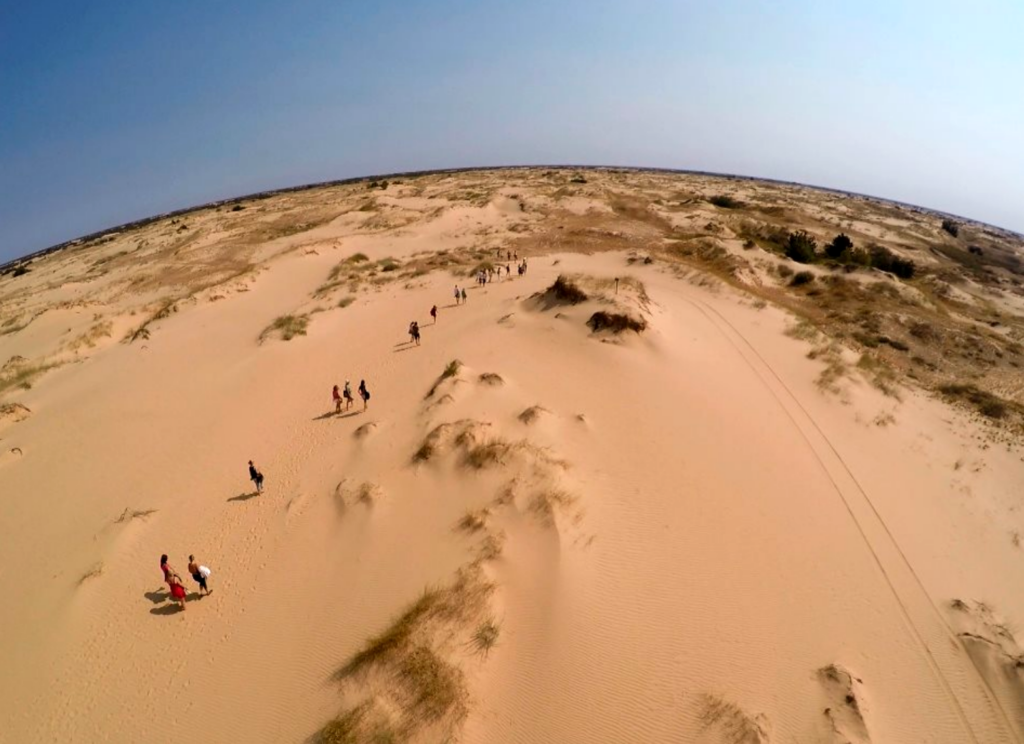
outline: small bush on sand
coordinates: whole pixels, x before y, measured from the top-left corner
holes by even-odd
[[[245,209],[244,205],[239,204],[235,204],[231,209],[230,211],[235,212],[241,211]]]
[[[282,340],[288,341],[297,336],[306,334],[308,323],[308,317],[304,315],[295,316],[291,315],[277,317],[260,335],[261,342],[274,333],[278,334]]]
[[[496,645],[500,632],[500,626],[493,618],[489,618],[478,626],[473,636],[473,645],[476,650],[485,655]]]
[[[550,287],[548,291],[558,300],[575,304],[588,300],[588,295],[574,283],[569,279],[563,275],[559,275]]]
[[[871,266],[884,272],[892,274],[902,279],[910,279],[915,275],[916,265],[911,261],[900,257],[888,249],[878,245],[872,245],[869,249]]]
[[[640,333],[646,330],[646,321],[621,313],[611,313],[599,311],[593,314],[586,324],[595,332],[607,330],[617,334],[629,330]]]
[[[776,269],[779,276],[784,279],[792,276],[794,273],[792,268],[785,264],[779,264]]]
[[[499,375],[495,373],[483,373],[478,378],[480,383],[491,386],[500,386],[504,384],[503,378]]]
[[[347,296],[342,298],[341,298],[337,304],[337,307],[342,308],[346,308],[354,302],[356,298],[351,296]]]
[[[960,400],[970,403],[983,415],[996,420],[1003,419],[1009,411],[1011,404],[1007,401],[969,384],[948,384],[940,387],[938,391],[948,398],[954,400]]]
[[[941,228],[950,235],[954,237],[958,237],[960,225],[955,221],[947,218],[942,221]]]
[[[799,286],[808,284],[814,281],[815,275],[809,271],[800,271],[794,275],[790,282],[790,286]]]
[[[801,230],[789,234],[787,241],[785,253],[792,260],[802,263],[813,263],[817,258],[817,242],[810,234],[805,231]]]
[[[849,237],[840,232],[825,248],[825,252],[828,257],[837,260],[841,260],[844,255],[853,250],[853,242]]]
[[[458,375],[463,365],[460,360],[456,359],[448,363],[445,369],[425,396],[425,400],[433,397],[437,390],[443,382]]]
[[[489,509],[483,508],[466,512],[457,524],[458,529],[468,532],[476,532],[482,530],[486,525],[486,521],[490,514]]]
[[[708,202],[715,206],[726,209],[737,209],[744,206],[743,202],[727,195],[717,195],[709,198]]]

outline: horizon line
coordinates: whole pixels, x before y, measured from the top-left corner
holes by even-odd
[[[371,180],[419,177],[433,175],[499,170],[565,169],[586,170],[611,170],[707,176],[733,180],[744,180],[799,187],[886,203],[999,230],[1017,238],[1024,239],[1024,234],[998,225],[940,210],[890,198],[813,184],[774,178],[681,168],[669,168],[653,166],[553,164],[520,164],[452,167],[357,176],[289,186],[220,199],[156,214],[88,233],[12,259],[0,264],[0,270],[34,260],[81,243],[144,226],[162,219],[172,218],[209,208],[248,200],[256,201],[280,195],[327,187],[353,184]]]

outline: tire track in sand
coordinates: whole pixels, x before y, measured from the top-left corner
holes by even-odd
[[[894,569],[903,571],[918,596],[916,600],[926,602],[934,614],[928,629],[933,636],[936,632],[950,642],[949,648],[961,649],[961,645],[946,622],[902,549],[872,501],[834,445],[796,396],[779,375],[742,333],[716,309],[702,300],[683,297],[686,302],[698,310],[735,350],[768,391],[803,439],[842,502],[896,602],[906,626],[922,653],[936,681],[946,694],[965,734],[976,744],[980,741],[955,691],[919,625],[921,619],[915,620],[907,601],[901,594],[893,577]],[[978,673],[973,664],[967,664],[975,673],[974,677],[989,708],[1002,723],[999,740],[1022,743],[1015,728],[989,685]],[[868,528],[857,514],[850,497],[860,500],[862,508],[866,507],[876,530],[881,529],[887,545],[878,547],[868,535]],[[845,493],[812,438],[817,438],[841,470],[840,476],[852,482],[852,494]],[[898,555],[898,564],[887,566],[879,552],[880,548],[888,547]],[[801,417],[809,427],[800,426]],[[985,741],[997,740],[985,735]]]

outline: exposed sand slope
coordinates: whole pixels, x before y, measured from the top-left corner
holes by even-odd
[[[465,217],[488,253],[515,234],[517,198],[504,193],[471,209],[380,233],[351,232],[351,214],[252,250],[261,256],[245,276],[190,289],[134,343],[115,342],[164,307],[157,291],[143,313],[134,294],[104,297],[104,317],[124,331],[68,350],[56,329],[0,335],[0,362],[18,353],[29,363],[66,362],[7,392],[0,424],[0,665],[0,739],[7,741],[304,741],[324,730],[338,741],[592,742],[597,741],[789,742],[1021,742],[1024,738],[1021,651],[1012,629],[1024,616],[1021,494],[1024,464],[1013,439],[993,445],[989,429],[939,400],[892,382],[897,398],[871,384],[871,369],[850,368],[823,391],[821,340],[793,338],[794,318],[703,274],[659,259],[648,265],[619,250],[590,255],[532,248],[526,277],[469,286],[466,306],[450,306],[454,277],[426,265],[442,249],[464,274],[481,256],[460,256]],[[170,603],[157,564],[163,551],[182,575],[190,552],[212,569],[212,597],[190,600],[184,613]],[[598,310],[625,312],[648,323],[644,334],[591,333],[586,321]],[[334,415],[330,386],[367,379],[370,407]],[[345,259],[360,250],[377,267],[390,257],[404,269],[355,282]],[[562,273],[590,296],[575,306],[543,293]],[[264,332],[276,318],[307,316],[304,331],[288,341]],[[265,493],[254,496],[245,471],[250,458],[267,474]],[[96,323],[92,309],[67,307],[74,320],[76,339]],[[423,345],[410,346],[405,329],[413,318],[422,324]],[[340,263],[345,283],[324,291],[325,278]]]

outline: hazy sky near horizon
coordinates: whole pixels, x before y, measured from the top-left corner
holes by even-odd
[[[0,261],[127,221],[220,198],[323,180],[398,171],[495,164],[607,164],[686,168],[785,179],[882,196],[975,218],[1024,232],[1024,4],[1016,0],[864,0],[853,2],[723,0],[719,2],[567,0],[561,2],[456,0],[163,3],[17,3],[0,0]]]

